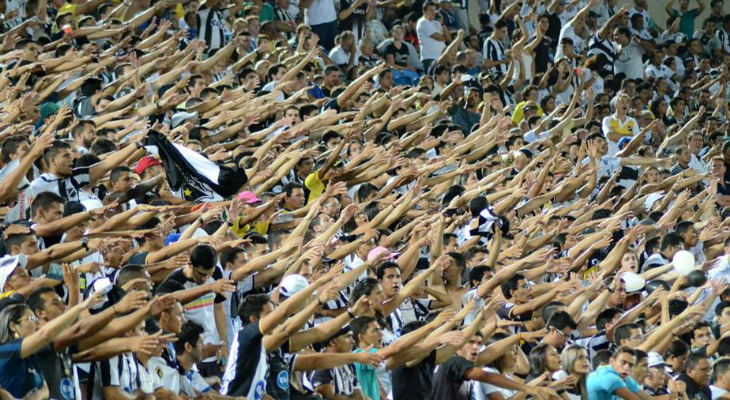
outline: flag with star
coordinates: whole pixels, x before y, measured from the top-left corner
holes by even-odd
[[[246,172],[242,168],[219,165],[196,152],[181,145],[170,142],[163,134],[152,130],[148,135],[147,145],[155,146],[162,162],[172,191],[183,199],[196,202],[209,202],[220,201],[237,193],[240,188],[247,182]]]

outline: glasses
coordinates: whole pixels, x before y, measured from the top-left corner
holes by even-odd
[[[521,288],[526,289],[530,289],[531,286],[527,283],[524,284],[519,286]]]
[[[19,323],[25,321],[27,321],[33,323],[37,323],[38,321],[37,316],[31,313],[27,317],[19,318],[21,319],[17,322]]]
[[[642,335],[634,335],[629,338],[631,340],[643,340],[645,336],[646,335],[640,334]]]

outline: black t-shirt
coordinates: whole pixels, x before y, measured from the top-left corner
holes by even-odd
[[[193,288],[199,286],[201,286],[186,277],[183,272],[183,268],[179,268],[171,273],[166,279],[166,280],[170,279],[178,282],[183,285],[186,289]],[[211,279],[216,281],[222,279],[223,277],[222,269],[216,266],[211,277],[208,281],[209,283]],[[220,303],[225,302],[226,298],[220,294],[216,294],[214,301],[216,303]]]
[[[333,98],[325,103],[323,107],[322,106],[322,111],[325,111],[329,109],[332,109],[338,112],[338,113],[342,111],[340,106],[337,101],[337,98]]]
[[[76,398],[76,394],[73,381],[71,360],[68,348],[62,350],[57,352],[52,347],[52,343],[43,347],[36,355],[39,365],[45,381],[48,387],[51,399],[63,399],[70,400]]]
[[[267,393],[276,400],[290,400],[290,382],[291,368],[294,366],[296,354],[289,354],[289,344],[288,341],[274,352],[269,354],[269,371],[267,381]]]
[[[256,320],[242,328],[237,334],[229,354],[230,358],[227,365],[222,384],[221,393],[228,396],[252,396],[248,398],[261,398],[252,395],[255,393],[263,395],[266,390],[266,376],[268,372],[267,356],[262,344],[263,334],[260,328],[260,320]]]
[[[684,374],[680,374],[677,379],[685,383],[686,387],[686,391],[687,397],[691,400],[712,400],[712,396],[710,388],[707,386],[700,386],[695,383],[688,375]]]
[[[547,71],[547,66],[549,62],[552,62],[551,51],[552,42],[551,38],[546,36],[539,43],[534,49],[535,57],[535,73],[543,73]]]
[[[394,59],[395,64],[402,67],[406,67],[408,61],[409,53],[408,49],[406,45],[402,43],[400,45],[400,49],[398,49],[394,43],[389,43],[386,47],[384,51],[384,55],[392,54]]]
[[[423,360],[412,368],[407,367],[405,364],[399,366],[392,370],[392,391],[395,399],[404,400],[423,400],[423,393],[431,393],[434,379],[433,373],[436,357],[436,351],[434,350]]]
[[[346,30],[349,30],[355,33],[356,37],[361,38],[363,35],[366,23],[367,1],[360,6],[346,19],[339,21],[339,31],[342,32]],[[346,10],[354,4],[355,0],[340,0],[340,11]]]
[[[441,400],[445,399],[456,400],[471,400],[471,387],[469,381],[464,379],[465,372],[471,368],[475,368],[475,364],[458,355],[455,355],[439,367],[433,378],[433,388],[429,400]]]
[[[146,265],[146,258],[149,253],[150,252],[138,252],[129,258],[128,263],[129,264],[142,265]]]

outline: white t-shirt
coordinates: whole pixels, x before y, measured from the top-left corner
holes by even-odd
[[[439,22],[435,21],[431,21],[422,17],[418,20],[416,29],[421,51],[421,61],[437,59],[446,46],[445,42],[434,39],[431,37],[434,33],[438,34],[442,34],[443,32],[442,28]]]
[[[617,55],[614,65],[615,74],[624,73],[628,79],[644,79],[644,70],[642,60],[642,56],[644,55],[644,51],[642,47],[634,42],[632,41],[625,46],[616,45]]]
[[[497,393],[501,393],[504,399],[508,399],[517,394],[518,394],[518,391],[503,388],[493,385],[479,382],[475,382],[473,389],[474,397],[475,400],[488,400],[490,394]],[[499,371],[490,367],[484,367],[483,371],[492,373],[499,374]],[[512,379],[513,377],[509,374],[502,374],[507,378]]]
[[[335,7],[334,0],[314,0],[310,6],[304,10],[304,23],[309,26],[329,23],[337,20],[337,15]]]

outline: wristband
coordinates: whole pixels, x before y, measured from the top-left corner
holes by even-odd
[[[137,142],[135,142],[135,145],[138,150],[143,149],[144,147],[141,143]]]
[[[525,342],[523,338],[523,337],[522,333],[518,333],[518,341],[520,346],[522,346]]]
[[[322,301],[318,298],[320,297],[317,298],[317,302],[320,306],[324,306],[325,304],[321,302]]]
[[[81,239],[81,243],[82,247],[83,248],[87,251],[90,251],[90,249],[88,245],[88,239],[89,238],[85,237]]]
[[[229,227],[233,227],[234,225],[234,223],[230,221],[226,221],[226,223]]]
[[[355,314],[351,311],[352,310],[348,308],[346,312],[347,312],[348,316],[352,319],[355,319],[356,318]]]
[[[197,220],[202,226],[204,223],[204,219],[201,217],[200,216]]]

